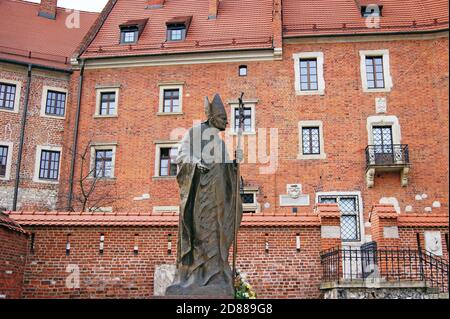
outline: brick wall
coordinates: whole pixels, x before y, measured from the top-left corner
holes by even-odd
[[[57,119],[40,116],[41,103],[44,86],[68,89],[69,81],[68,74],[33,69],[30,91],[27,118],[20,176],[21,180],[19,187],[18,200],[18,209],[30,209],[51,210],[56,208],[59,184],[37,183],[33,181],[37,145],[69,147],[71,145],[63,145],[63,135],[66,119]],[[27,80],[27,69],[23,67],[0,63],[0,78],[19,81],[21,85],[21,94],[19,112],[13,113],[0,111],[0,142],[13,142],[13,150],[12,157],[8,159],[12,162],[10,180],[0,180],[0,209],[11,209],[13,198],[15,174],[17,162],[21,128],[21,119],[23,114]],[[67,97],[68,105],[70,97],[70,93]],[[63,157],[62,161],[68,160]]]
[[[172,234],[173,243],[176,243],[176,227],[27,227],[30,232],[35,233],[34,253],[30,253],[26,265],[22,298],[150,298],[153,294],[153,275],[156,264],[176,264],[176,244],[172,245],[173,249],[172,254],[168,254],[167,248],[168,234]],[[320,266],[320,227],[268,227],[244,227],[239,234],[239,247],[238,268],[248,275],[248,280],[255,288],[259,297],[286,298],[320,298],[319,286],[321,277]],[[67,278],[74,267],[78,267],[80,273],[80,289],[65,288]],[[99,254],[100,236],[102,232],[105,237],[103,254]],[[296,233],[301,235],[301,252],[296,251]],[[71,254],[66,256],[67,234],[70,234]],[[139,251],[136,256],[133,251],[137,234]],[[266,234],[268,234],[269,252],[265,251]]]
[[[22,294],[22,289],[25,265],[27,253],[27,237],[25,234],[8,229],[4,227],[0,226],[0,298],[20,298]]]
[[[279,206],[279,196],[286,193],[286,184],[299,183],[303,185],[303,193],[310,195],[310,205],[298,208],[299,215],[312,210],[317,192],[361,191],[365,223],[371,207],[383,198],[396,198],[402,213],[408,205],[415,212],[421,213],[435,201],[439,201],[442,209],[448,209],[448,119],[447,114],[448,92],[448,38],[431,36],[406,36],[394,38],[387,37],[367,41],[359,37],[350,41],[320,40],[285,41],[282,61],[248,62],[248,77],[238,77],[238,66],[244,63],[222,63],[126,68],[86,69],[80,123],[79,148],[90,142],[117,142],[115,179],[98,183],[116,194],[117,200],[113,205],[115,211],[151,211],[154,206],[178,206],[178,187],[174,179],[154,179],[155,153],[155,141],[169,139],[170,132],[177,127],[189,128],[195,119],[203,119],[203,97],[219,92],[225,102],[236,98],[242,90],[248,99],[258,99],[256,106],[256,128],[278,128],[279,140],[279,166],[275,173],[266,175],[259,173],[259,169],[267,164],[242,164],[242,174],[247,184],[259,186],[258,200],[263,210],[277,214],[291,213],[291,208]],[[411,167],[408,187],[400,187],[400,173],[376,173],[374,188],[367,188],[365,178],[365,148],[368,143],[367,118],[376,114],[375,97],[386,97],[388,106],[386,115],[396,115],[401,127],[402,143],[409,144]],[[324,52],[325,96],[296,96],[294,88],[294,65],[292,57],[295,52]],[[394,85],[390,93],[366,93],[362,91],[359,50],[388,49],[390,53],[390,68]],[[326,160],[297,160],[299,140],[297,123],[302,120],[321,120],[323,124]],[[159,82],[184,81],[183,114],[175,116],[158,116]],[[95,85],[121,84],[117,118],[93,118],[95,106]],[[67,189],[68,161],[62,173],[63,189]],[[67,127],[73,127],[75,110],[73,105]],[[133,200],[145,193],[150,194],[150,199],[141,201]],[[75,93],[77,72],[74,72],[71,88]],[[72,130],[66,130],[65,140],[72,141]],[[415,199],[420,194],[428,194],[425,200]],[[370,236],[370,226],[366,224],[365,233]]]

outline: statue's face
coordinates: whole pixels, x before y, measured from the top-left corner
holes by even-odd
[[[224,131],[226,128],[228,123],[226,114],[221,114],[217,115],[213,115],[211,118],[210,123],[215,127],[221,131]]]

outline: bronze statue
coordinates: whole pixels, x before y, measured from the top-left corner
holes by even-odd
[[[205,109],[208,120],[191,128],[184,137],[179,148],[177,163],[179,167],[177,178],[180,189],[181,202],[177,248],[177,273],[173,284],[167,288],[166,295],[227,296],[232,297],[234,293],[232,270],[228,262],[229,251],[234,239],[235,226],[239,227],[242,217],[242,208],[241,199],[238,195],[236,164],[229,160],[223,140],[219,137],[218,133],[225,130],[227,123],[227,115],[220,97],[217,93],[211,103],[205,98]]]

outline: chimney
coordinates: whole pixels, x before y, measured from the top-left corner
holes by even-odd
[[[209,10],[208,19],[216,19],[217,17],[219,4],[220,0],[209,0]]]
[[[59,0],[41,0],[38,15],[49,19],[54,19],[56,18],[57,6],[57,1]]]
[[[147,8],[151,9],[152,8],[159,8],[163,7],[165,0],[147,0]]]

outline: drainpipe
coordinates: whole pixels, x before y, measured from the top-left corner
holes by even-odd
[[[73,182],[74,178],[75,162],[77,151],[78,132],[79,128],[79,123],[81,104],[82,90],[84,75],[85,60],[83,58],[81,61],[81,66],[79,78],[79,83],[77,95],[77,106],[73,136],[73,146],[71,162],[70,171],[69,184],[68,201],[67,206],[67,210],[71,210],[73,195]]]
[[[12,210],[16,212],[17,208],[18,191],[20,180],[20,173],[22,157],[25,132],[26,123],[29,98],[30,88],[31,84],[32,66],[31,64],[28,64],[27,75],[27,82],[26,93],[24,103],[24,109],[22,114],[20,140],[18,152],[18,156],[16,168],[15,180],[13,200],[13,205]]]

